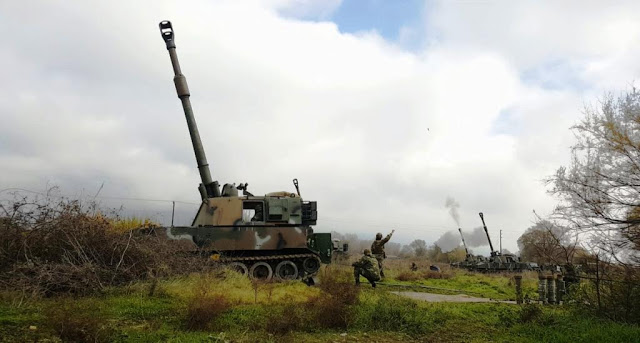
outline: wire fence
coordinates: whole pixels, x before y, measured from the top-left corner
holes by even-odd
[[[80,201],[85,206],[92,206],[96,211],[109,216],[114,216],[122,218],[132,218],[147,219],[164,226],[186,226],[191,224],[201,203],[190,201],[159,199],[124,197],[77,194],[71,195],[59,193],[56,189],[43,192],[20,188],[9,188],[0,190],[0,202],[8,203],[27,196],[37,198],[41,200],[46,199],[55,199],[60,200],[64,199]]]

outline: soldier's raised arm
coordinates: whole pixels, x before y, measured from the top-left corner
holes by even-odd
[[[387,235],[382,241],[383,243],[387,243],[391,238],[394,232],[395,232],[395,228],[393,231],[392,229],[392,232]]]

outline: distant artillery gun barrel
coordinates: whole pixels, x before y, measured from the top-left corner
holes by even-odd
[[[495,252],[489,235],[487,227],[484,220],[484,216],[482,212],[480,212],[479,215],[482,221],[483,227],[485,232],[490,246],[491,254],[492,256],[495,255]]]
[[[461,236],[462,242],[465,249],[466,255],[468,259],[469,256],[469,252],[466,245],[463,234],[462,233],[461,228],[458,228],[459,232]]]

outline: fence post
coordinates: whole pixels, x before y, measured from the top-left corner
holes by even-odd
[[[557,299],[557,303],[560,304],[563,300],[564,296],[566,292],[565,285],[565,283],[562,275],[557,275],[556,284]]]
[[[547,293],[548,303],[551,304],[555,304],[556,302],[556,291],[555,286],[554,275],[552,274],[547,276]]]
[[[538,287],[539,297],[539,302],[543,304],[547,304],[547,294],[546,296],[547,290],[547,286],[546,277],[540,273],[539,276],[539,283]]]
[[[522,282],[522,275],[515,275],[514,278],[515,278],[516,296],[516,300],[517,304],[522,304],[523,302],[523,297],[521,284]]]
[[[600,285],[600,276],[599,269],[600,271],[599,262],[599,255],[596,255],[596,278],[595,282],[597,298],[598,310],[599,312],[601,309],[601,304]]]
[[[174,222],[175,206],[175,201],[172,201],[172,210],[171,223],[171,227],[174,227]]]

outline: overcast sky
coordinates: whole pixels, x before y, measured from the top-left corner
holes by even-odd
[[[461,226],[469,230],[480,224],[478,212],[483,211],[495,245],[502,228],[504,248],[517,251],[516,239],[533,221],[532,209],[544,215],[553,209],[556,200],[547,195],[542,179],[567,163],[573,138],[568,128],[581,117],[584,104],[595,103],[604,92],[626,90],[640,77],[640,1],[378,1],[374,0],[164,1],[12,1],[0,1],[0,31],[3,35],[0,57],[4,82],[0,83],[0,189],[17,188],[41,191],[52,185],[60,186],[60,193],[74,196],[93,195],[102,187],[99,196],[186,201],[178,206],[181,213],[194,213],[197,207],[199,178],[182,110],[173,85],[171,64],[157,25],[160,20],[173,21],[179,57],[191,90],[194,110],[213,176],[219,183],[247,182],[253,194],[292,189],[291,179],[299,178],[303,199],[319,201],[318,231],[354,232],[365,238],[396,228],[395,241],[406,243],[418,238],[431,243],[456,225],[444,204],[449,196],[458,201]],[[165,202],[102,200],[108,206],[123,204],[128,210],[165,219],[172,204]]]

